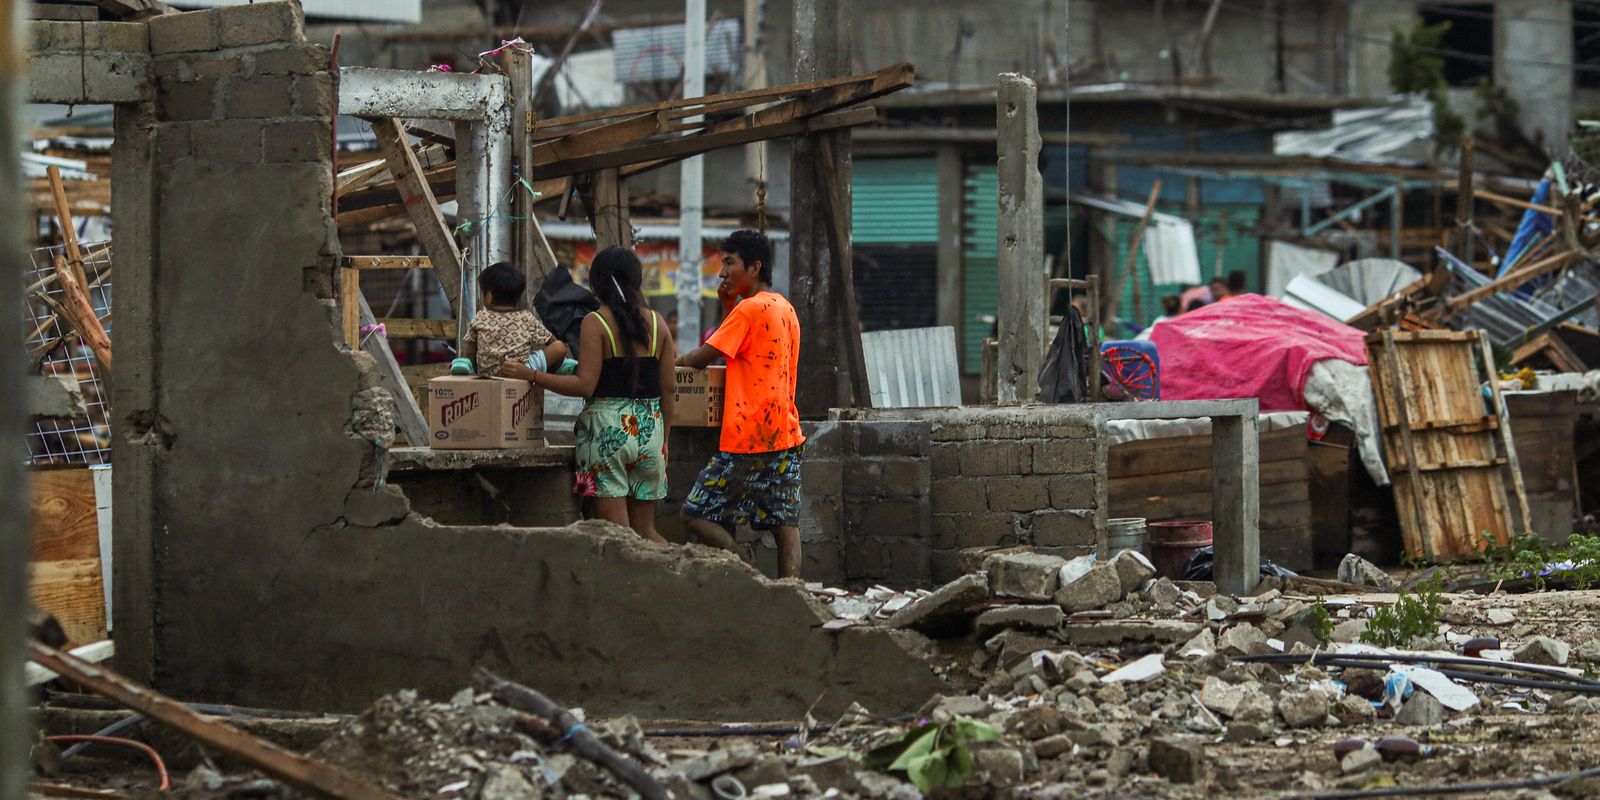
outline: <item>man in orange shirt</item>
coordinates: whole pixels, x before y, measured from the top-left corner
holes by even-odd
[[[704,345],[678,359],[678,366],[704,368],[720,357],[726,360],[725,402],[719,449],[699,475],[684,502],[683,513],[687,526],[703,543],[732,551],[736,546],[731,529],[741,523],[772,533],[778,544],[780,577],[800,577],[801,547],[798,525],[800,510],[800,466],[804,441],[795,396],[800,338],[798,318],[790,302],[771,290],[771,245],[765,235],[749,229],[734,232],[720,246],[722,263],[718,293],[726,316]]]

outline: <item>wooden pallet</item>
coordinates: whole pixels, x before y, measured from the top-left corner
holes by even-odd
[[[1393,483],[1405,552],[1415,557],[1441,563],[1476,557],[1482,551],[1484,534],[1503,544],[1531,527],[1526,496],[1509,427],[1502,423],[1505,406],[1496,381],[1490,380],[1491,397],[1486,400],[1479,386],[1496,371],[1487,338],[1479,332],[1382,330],[1367,337],[1369,368],[1383,432],[1385,458]],[[1508,492],[1502,468],[1509,464],[1513,491]]]
[[[28,473],[31,486],[30,523],[33,542],[30,566],[30,597],[39,608],[56,616],[73,644],[78,646],[107,638],[107,625],[97,509],[92,474],[86,467],[35,470]]]

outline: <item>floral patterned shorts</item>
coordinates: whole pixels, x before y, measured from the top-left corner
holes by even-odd
[[[769,530],[780,527],[790,527],[799,525],[801,493],[800,471],[804,444],[785,450],[766,453],[744,454],[720,452],[713,456],[697,478],[684,503],[683,511],[686,515],[726,525],[748,524],[753,530]]]
[[[644,501],[659,501],[667,495],[666,467],[663,457],[663,418],[659,399],[595,398],[587,402],[575,425],[577,472],[576,494],[603,498],[627,498]]]

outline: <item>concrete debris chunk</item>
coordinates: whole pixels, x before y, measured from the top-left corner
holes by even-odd
[[[1079,579],[1099,563],[1094,555],[1086,555],[1070,559],[1060,569],[1058,573],[1058,585],[1065,586]]]
[[[1217,651],[1227,655],[1241,656],[1254,654],[1261,648],[1266,646],[1267,637],[1259,628],[1247,623],[1238,623],[1225,630],[1218,638]]]
[[[1066,716],[1056,705],[1041,705],[1023,709],[1013,714],[1007,722],[1008,730],[1028,740],[1038,740],[1061,732],[1065,726]]]
[[[1107,563],[1095,566],[1082,576],[1070,583],[1061,587],[1054,595],[1054,601],[1069,613],[1097,609],[1118,601],[1122,595],[1121,583],[1114,568]]]
[[[1232,684],[1215,676],[1207,676],[1199,696],[1201,704],[1206,708],[1218,714],[1231,718],[1236,716],[1248,693],[1243,686]]]
[[[1065,612],[1057,605],[1018,605],[990,609],[980,614],[975,621],[975,627],[980,637],[986,637],[1001,630],[1009,629],[1038,630],[1055,630],[1065,621]]]
[[[1336,624],[1331,634],[1332,640],[1339,643],[1354,643],[1359,641],[1360,637],[1364,634],[1369,623],[1368,619],[1349,619]]]
[[[1394,592],[1399,586],[1391,576],[1375,565],[1358,555],[1350,553],[1341,560],[1337,573],[1337,579],[1342,582],[1363,586],[1370,586],[1382,592]]]
[[[1311,688],[1301,691],[1284,691],[1280,696],[1278,703],[1278,710],[1286,725],[1291,728],[1302,728],[1322,725],[1328,716],[1329,708],[1329,696],[1319,688]]]
[[[1275,708],[1272,699],[1265,692],[1255,692],[1247,695],[1245,699],[1239,706],[1235,719],[1241,722],[1263,723],[1271,721],[1274,717]]]
[[[1201,624],[1174,620],[1124,620],[1114,621],[1076,623],[1070,621],[1063,626],[1062,633],[1067,642],[1079,647],[1096,647],[1135,644],[1176,644],[1190,640],[1205,632]]]
[[[1364,747],[1346,754],[1340,761],[1340,770],[1343,774],[1350,775],[1357,774],[1368,770],[1381,763],[1383,759],[1381,754],[1376,749],[1369,747]]]
[[[1208,627],[1199,631],[1193,638],[1179,648],[1178,654],[1185,658],[1201,658],[1212,655],[1216,652],[1218,644],[1215,636]]]
[[[1075,745],[1073,741],[1067,734],[1056,734],[1036,741],[1033,745],[1035,756],[1041,759],[1049,759],[1069,753]]]
[[[1395,717],[1395,722],[1403,726],[1426,727],[1437,726],[1443,722],[1445,709],[1438,699],[1424,691],[1416,691],[1404,703]]]
[[[1206,618],[1212,622],[1221,622],[1239,610],[1239,603],[1232,598],[1225,595],[1214,595],[1206,601]]]
[[[934,629],[965,616],[969,607],[984,600],[988,595],[988,577],[982,573],[973,573],[961,577],[941,587],[932,594],[899,611],[885,623],[888,627],[921,630]]]
[[[1168,578],[1163,577],[1156,580],[1145,592],[1147,599],[1159,609],[1166,610],[1174,609],[1183,595],[1181,590]]]
[[[1115,569],[1120,581],[1122,595],[1133,594],[1147,581],[1155,577],[1156,571],[1153,565],[1144,555],[1134,550],[1124,550],[1113,557],[1110,562]]]
[[[1060,557],[1029,552],[1002,553],[991,557],[984,562],[984,569],[988,573],[990,593],[996,596],[1035,600],[1050,600],[1058,587],[1060,569],[1068,562]]]
[[[1375,716],[1375,710],[1370,701],[1354,695],[1346,694],[1335,703],[1332,711],[1341,723],[1348,725],[1357,724],[1372,720]]]
[[[1155,653],[1143,657],[1104,676],[1101,680],[1106,683],[1116,683],[1120,682],[1133,683],[1149,681],[1165,673],[1166,669],[1164,665],[1163,654]]]
[[[1462,711],[1478,704],[1480,699],[1469,689],[1457,683],[1443,673],[1424,667],[1414,667],[1405,671],[1407,678],[1418,688],[1434,696],[1443,705],[1450,710]]]
[[[1205,763],[1204,751],[1200,739],[1165,737],[1151,741],[1149,757],[1149,766],[1151,770],[1172,783],[1195,783],[1203,778]]]
[[[1025,774],[1025,762],[1021,753],[1018,749],[990,744],[974,753],[974,759],[979,778],[992,786],[1003,786],[1021,781]]]
[[[1592,664],[1596,663],[1600,663],[1600,640],[1594,640],[1592,639],[1579,646],[1576,652],[1576,657],[1579,661]]]
[[[1507,625],[1512,623],[1515,619],[1515,614],[1512,610],[1504,608],[1495,608],[1487,610],[1486,615],[1488,622],[1493,625]]]
[[[1568,661],[1570,648],[1566,642],[1544,636],[1537,636],[1515,651],[1513,660],[1523,663],[1545,666],[1564,666]]]

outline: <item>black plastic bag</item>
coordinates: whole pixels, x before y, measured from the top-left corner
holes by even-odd
[[[1090,355],[1089,344],[1084,332],[1083,320],[1075,306],[1067,305],[1061,324],[1048,350],[1039,377],[1039,401],[1049,403],[1073,403],[1086,402],[1088,398]]]
[[[1214,581],[1214,546],[1204,546],[1196,550],[1185,563],[1181,579],[1185,581]],[[1261,576],[1279,578],[1297,577],[1297,573],[1262,558],[1260,569]]]
[[[578,352],[582,321],[590,313],[599,309],[601,304],[590,290],[574,282],[568,269],[558,265],[544,280],[534,298],[534,307],[542,322],[555,336],[566,344],[575,359]]]

